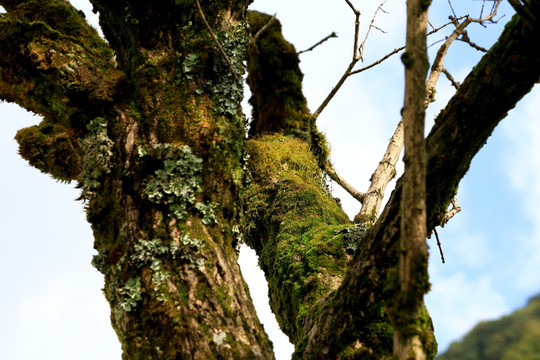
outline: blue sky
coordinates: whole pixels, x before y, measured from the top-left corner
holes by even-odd
[[[40,119],[13,105],[0,104],[0,158],[4,169],[0,178],[0,277],[4,289],[0,298],[0,358],[8,360],[39,359],[120,359],[120,346],[110,325],[108,306],[100,290],[103,285],[102,276],[89,265],[93,254],[91,232],[73,186],[59,183],[30,166],[17,155],[17,146],[13,138],[18,129],[37,123]],[[494,319],[523,305],[530,296],[540,293],[540,146],[534,135],[540,134],[540,91],[537,87],[509,114],[474,160],[471,169],[461,183],[458,196],[462,211],[439,233],[448,263],[442,265],[433,239],[428,241],[433,250],[430,263],[432,290],[426,299],[442,350],[481,320]],[[360,190],[367,190],[369,177],[375,168],[398,121],[402,104],[403,72],[397,56],[370,71],[350,78],[337,96],[319,118],[318,127],[327,134],[332,147],[332,159],[339,172]],[[301,56],[301,67],[305,74],[304,88],[310,108],[314,111],[347,67],[352,53],[352,36],[354,16],[344,1],[300,0],[277,1],[256,0],[252,8],[279,15],[285,35],[299,50],[307,48],[333,31],[340,35],[314,51]],[[375,23],[387,34],[373,31],[366,45],[365,64],[370,63],[404,43],[404,1],[389,0],[384,7],[389,14],[379,14]],[[254,278],[256,260],[244,248],[241,261],[261,318],[273,339],[278,359],[289,359],[291,348],[284,338],[274,334],[266,292],[260,278]],[[447,58],[446,65],[457,80],[462,80],[482,55],[463,44],[455,43]],[[502,25],[514,12],[504,5],[498,13],[507,15],[498,24],[483,28],[475,25],[469,32],[474,41],[488,48],[502,30]],[[428,110],[427,127],[453,92],[446,79],[440,78],[436,101]],[[449,15],[447,0],[434,0],[430,16],[434,26],[440,25]],[[378,1],[353,1],[362,12],[361,28],[364,35]],[[332,186],[347,212],[353,216],[360,207],[337,186]],[[459,0],[453,3],[456,10],[476,16],[481,2]],[[87,1],[73,1],[94,21]],[[445,38],[442,34],[429,39],[428,44]]]

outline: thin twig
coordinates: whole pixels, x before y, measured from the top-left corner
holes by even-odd
[[[267,30],[270,25],[276,20],[276,15],[278,14],[274,14],[268,22],[255,34],[252,41],[255,42],[262,33]]]
[[[196,3],[199,14],[202,19],[214,42],[218,48],[221,54],[229,66],[236,80],[240,80],[230,60],[224,50],[222,46],[212,30],[208,22],[207,21],[199,2],[199,0],[196,0]]]
[[[436,239],[440,254],[443,265],[445,262],[444,254],[441,243],[439,239],[438,233],[437,232],[435,228],[434,230],[434,234],[435,232]]]
[[[448,3],[452,12],[454,18],[457,18],[457,16],[454,10],[452,5],[451,0],[448,0]]]
[[[405,46],[403,46],[393,50],[393,51],[387,54],[383,57],[369,65],[356,70],[350,72],[350,75],[354,75],[365,71],[377,65],[378,65],[392,56],[405,49]],[[428,36],[433,34],[453,23],[453,21],[449,21],[443,25],[438,28],[434,29],[427,34]],[[464,18],[466,17],[464,16],[463,16],[458,19],[460,20]]]
[[[475,49],[482,52],[487,53],[488,51],[487,49],[483,47],[478,45],[470,40],[468,37],[463,37],[463,36],[457,39],[458,40],[464,42],[468,44]]]
[[[374,22],[379,11],[381,10],[384,12],[384,10],[382,10],[382,7],[386,2],[386,0],[385,0],[378,6],[373,16],[370,24],[367,31],[364,39],[359,49],[359,55],[358,53],[359,58],[363,61],[363,55],[365,51],[365,45],[370,33],[372,28],[378,29],[380,31],[384,33],[386,33],[384,31],[374,25]]]
[[[332,89],[331,91],[312,115],[311,117],[313,121],[317,119],[320,114],[332,99],[339,90],[347,78],[350,74],[351,69],[355,66],[359,59],[360,58],[355,58],[357,59],[353,59],[344,73],[337,83]]]
[[[460,87],[460,83],[456,81],[450,73],[445,67],[442,71],[444,74],[454,87],[456,90]]]
[[[426,106],[435,100],[434,93],[435,95],[435,86],[438,80],[438,79],[444,68],[443,62],[449,48],[453,41],[459,38],[464,33],[467,26],[472,23],[482,23],[486,21],[492,21],[496,13],[501,0],[496,0],[493,10],[486,18],[476,19],[468,17],[460,23],[456,17],[452,16],[450,18],[451,22],[456,26],[456,28],[451,35],[447,37],[445,42],[439,49],[433,62],[429,76],[426,82],[426,92],[431,95],[426,100]]]
[[[323,43],[331,38],[336,38],[338,37],[336,33],[334,32],[332,32],[332,33],[321,40],[309,48],[298,52],[297,54],[299,55],[303,53],[311,51]]]
[[[405,49],[405,46],[402,46],[402,47],[394,49],[393,51],[387,54],[383,57],[369,65],[356,70],[350,72],[349,75],[353,75],[367,70],[381,63],[386,60],[393,55]]]
[[[325,171],[330,178],[341,186],[345,190],[354,198],[361,203],[364,201],[365,194],[360,192],[357,190],[338,174],[329,162],[325,167]]]

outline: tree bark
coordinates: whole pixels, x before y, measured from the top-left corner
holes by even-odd
[[[400,230],[400,252],[396,279],[389,279],[388,286],[394,285],[394,294],[389,303],[388,314],[394,330],[393,353],[396,360],[423,360],[427,357],[422,341],[422,334],[430,331],[422,320],[424,303],[423,296],[429,291],[428,268],[428,247],[426,241],[426,157],[424,136],[425,116],[424,100],[426,93],[426,76],[429,65],[426,44],[429,1],[407,0],[407,25],[406,50],[402,57],[405,70],[405,100],[402,112],[404,128],[404,153],[405,171],[403,175],[403,187],[400,208],[401,215]]]
[[[44,1],[1,1],[7,12],[1,19],[1,96],[45,117],[39,126],[21,130],[17,136],[21,154],[35,166],[61,180],[75,180],[79,182],[95,238],[96,256],[93,263],[105,276],[105,295],[111,306],[111,320],[122,345],[124,359],[146,359],[273,358],[272,346],[259,322],[236,261],[241,204],[244,120],[238,105],[242,97],[241,77],[248,39],[245,17],[247,1],[203,2],[201,6],[208,21],[234,66],[232,70],[216,47],[192,1],[174,2],[93,1],[108,43],[104,42],[68,2],[59,0]]]

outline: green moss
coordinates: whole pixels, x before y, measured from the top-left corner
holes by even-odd
[[[300,70],[298,56],[294,46],[285,40],[281,32],[281,24],[276,20],[262,33],[255,43],[251,45],[248,60],[248,75],[247,82],[250,87],[252,95],[249,101],[252,106],[253,115],[249,131],[250,136],[275,132],[283,132],[287,134],[292,134],[305,140],[309,139],[310,126],[309,122],[310,114],[307,108],[307,104],[302,92],[302,83],[303,75]],[[248,11],[248,18],[253,36],[273,17],[269,15],[254,11]]]
[[[44,121],[39,125],[26,128],[19,130],[15,138],[19,144],[19,154],[33,166],[43,172],[51,175],[56,179],[64,181],[70,181],[77,178],[81,168],[81,159],[79,153],[79,147],[72,132],[60,125],[49,123]]]
[[[306,321],[317,302],[336,288],[341,281],[341,276],[349,258],[345,241],[346,233],[341,230],[353,226],[327,190],[317,163],[306,142],[282,135],[267,135],[247,142],[247,149],[250,154],[249,167],[252,179],[246,194],[249,201],[246,211],[247,223],[245,234],[247,243],[258,251],[261,265],[269,283],[271,305],[282,329],[290,336],[299,337]]]

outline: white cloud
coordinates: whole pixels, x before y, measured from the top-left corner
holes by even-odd
[[[463,336],[469,331],[480,321],[494,319],[508,312],[505,297],[497,291],[488,276],[477,279],[471,279],[464,271],[450,276],[432,279],[432,290],[426,297],[426,304],[435,325],[435,333],[439,346],[439,352],[444,351],[451,342]]]
[[[516,238],[522,246],[518,261],[522,270],[516,280],[517,284],[520,288],[528,288],[536,291],[540,290],[540,280],[537,275],[540,269],[540,143],[537,138],[540,133],[540,87],[536,86],[520,105],[510,113],[509,118],[501,125],[504,133],[511,145],[506,149],[503,159],[504,172],[514,190],[516,191],[522,200],[523,213],[530,223],[532,228],[531,232],[525,232],[521,229],[516,229]]]

